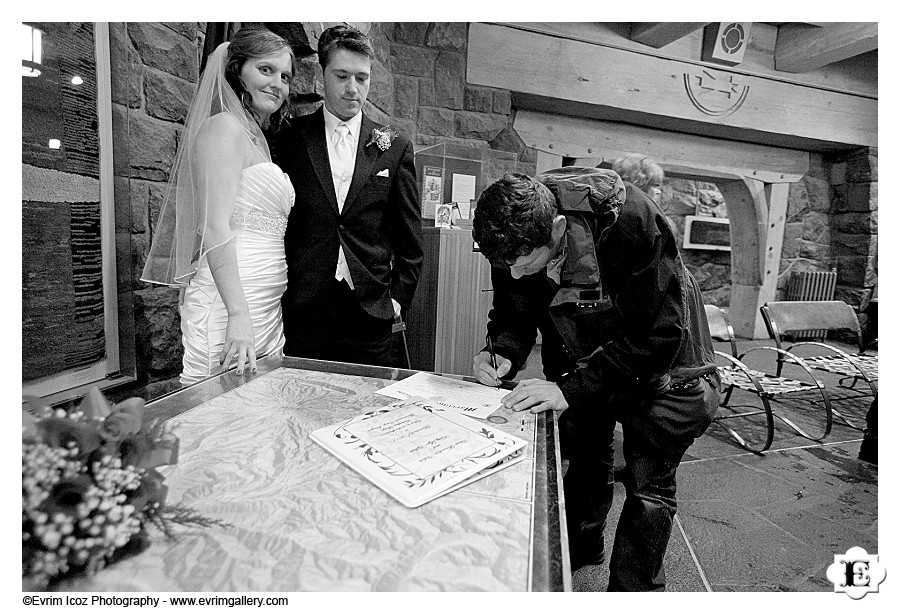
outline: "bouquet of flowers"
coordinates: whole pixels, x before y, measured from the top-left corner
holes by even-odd
[[[73,412],[50,408],[37,398],[24,398],[22,418],[22,489],[23,589],[43,590],[62,578],[84,573],[92,574],[118,558],[142,550],[149,542],[144,529],[149,521],[165,527],[165,500],[167,489],[156,467],[177,462],[178,440],[166,433],[161,421],[145,421],[143,399],[131,398],[111,406],[97,388],[93,388]],[[184,509],[175,512],[184,516]]]

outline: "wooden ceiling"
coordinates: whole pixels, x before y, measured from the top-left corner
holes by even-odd
[[[802,73],[878,49],[877,22],[829,22],[824,23],[775,23],[778,29],[775,51],[775,70],[791,73]],[[678,22],[638,22],[631,24],[630,40],[658,49],[664,47],[708,25],[708,23]]]

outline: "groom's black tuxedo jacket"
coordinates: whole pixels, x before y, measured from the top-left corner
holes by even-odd
[[[337,264],[339,242],[343,247],[356,292],[365,311],[379,319],[393,319],[392,297],[407,309],[413,298],[422,262],[422,237],[420,209],[412,146],[407,138],[398,135],[386,152],[371,142],[373,129],[380,126],[363,115],[353,177],[341,214],[338,210],[326,143],[324,115],[321,108],[311,114],[290,120],[272,140],[273,160],[288,174],[296,192],[296,199],[289,216],[285,239],[288,282],[282,301],[286,334],[290,337],[291,329],[303,326],[304,313],[330,307],[319,303],[324,290],[334,277]]]

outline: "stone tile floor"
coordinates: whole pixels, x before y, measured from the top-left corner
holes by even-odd
[[[878,466],[857,459],[862,433],[836,420],[830,434],[821,442],[807,440],[776,419],[773,447],[761,456],[745,451],[716,423],[688,450],[678,471],[678,512],[666,556],[667,592],[753,592],[834,591],[825,573],[835,556],[857,545],[871,554],[878,554]],[[823,411],[801,401],[777,402],[772,409],[805,428],[824,423]],[[573,573],[574,591],[604,591],[609,573],[606,566],[587,566]],[[837,402],[836,407],[855,423],[863,427],[871,397]],[[617,483],[615,501],[609,517],[606,541],[611,546],[625,490]],[[748,356],[748,366],[773,372],[771,351]],[[539,353],[535,352],[521,377],[540,376]],[[815,372],[822,382],[833,388],[837,381],[829,373]],[[768,341],[740,341],[739,353]],[[734,402],[755,402],[753,395],[735,398]],[[717,349],[728,352],[725,344],[716,344]],[[621,446],[621,433],[617,432],[617,444]],[[735,428],[743,434],[753,431]]]

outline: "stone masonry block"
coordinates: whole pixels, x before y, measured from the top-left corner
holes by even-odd
[[[138,345],[138,353],[145,369],[153,380],[174,376],[181,372],[182,366],[183,347],[181,343],[180,318],[178,311],[178,290],[166,287],[154,287],[135,292],[135,326]]]
[[[150,22],[130,22],[128,26],[128,33],[144,64],[164,71],[192,82],[198,82],[199,62],[194,41],[190,40],[178,34],[162,24]]]
[[[394,76],[394,115],[402,118],[415,120],[417,116],[419,104],[419,82],[418,78],[401,75]]]
[[[197,22],[162,22],[162,24],[176,33],[192,41],[196,38],[197,32]]]
[[[126,25],[122,23],[111,23],[110,29],[111,94],[113,102],[134,108],[141,107],[141,101],[143,65],[141,63],[137,52],[132,45],[126,33]]]
[[[390,120],[390,125],[397,129],[402,136],[412,142],[417,132],[416,122],[413,120],[395,116]]]
[[[825,178],[815,177],[808,174],[803,178],[809,200],[809,208],[814,211],[827,212],[831,210],[830,193],[830,186]]]
[[[376,60],[381,63],[388,69],[391,65],[391,55],[390,53],[391,43],[380,23],[374,23],[372,28],[369,33],[368,36],[372,45]]]
[[[435,102],[436,106],[453,109],[462,109],[464,100],[465,66],[465,58],[463,54],[455,52],[443,51],[437,57],[435,64]]]
[[[872,253],[877,253],[877,244],[873,236],[866,234],[854,234],[838,232],[833,235],[834,246],[836,253],[843,254],[851,254],[863,256],[868,256]]]
[[[521,154],[525,149],[525,143],[512,126],[507,125],[491,140],[490,144],[492,149],[506,151]]]
[[[143,282],[140,279],[150,248],[150,240],[146,234],[142,233],[140,234],[132,234],[131,239],[132,277],[136,287],[142,287],[150,285]]]
[[[511,111],[511,93],[507,90],[494,90],[493,95],[493,104],[492,108],[493,112],[498,113],[509,114]]]
[[[878,159],[876,150],[868,148],[863,148],[850,155],[847,159],[847,181],[853,183],[877,181],[877,165]]]
[[[871,265],[870,258],[865,256],[845,255],[838,255],[836,258],[838,273],[838,283],[842,284],[869,287],[873,286],[877,277],[877,273]]]
[[[291,84],[291,92],[299,94],[311,94],[316,92],[316,84],[319,67],[316,56],[311,56],[299,59],[295,64],[295,72]]]
[[[364,104],[363,109],[364,114],[376,123],[385,125],[390,123],[390,116],[380,109],[372,104],[368,99]]]
[[[418,133],[440,136],[445,136],[453,134],[454,128],[454,114],[452,110],[433,107],[420,107],[418,115]]]
[[[414,45],[425,45],[426,36],[430,23],[428,22],[395,22],[393,30],[393,38],[394,42]]]
[[[491,140],[502,130],[507,126],[508,117],[501,115],[460,111],[455,114],[454,121],[454,136],[461,138]]]
[[[802,238],[815,241],[824,242],[828,242],[822,240],[823,236],[828,235],[830,230],[830,215],[818,212],[810,212],[802,218]]]
[[[797,240],[797,241],[797,253],[800,257],[815,261],[824,264],[828,263],[831,259],[832,253],[831,246],[802,239]]]
[[[833,231],[853,234],[864,234],[868,235],[877,233],[877,212],[869,213],[842,213],[833,215]]]
[[[863,212],[877,210],[878,206],[877,189],[878,185],[876,181],[871,183],[850,183],[846,185],[846,197],[840,204],[841,209],[835,208],[836,212],[858,211]]]
[[[435,106],[435,95],[434,82],[433,78],[423,78],[419,80],[419,105],[424,106]]]
[[[152,180],[167,180],[175,157],[177,142],[177,130],[175,124],[148,117],[141,112],[136,110],[131,112],[127,142],[125,153],[130,163],[129,168],[130,172],[119,173]],[[124,135],[124,124],[122,123]],[[114,118],[116,113],[114,109]]]
[[[467,22],[436,22],[428,29],[425,42],[429,47],[441,49],[448,49],[465,52],[467,45]]]
[[[490,89],[473,86],[466,86],[464,90],[464,109],[468,111],[487,113],[491,113],[493,105],[493,93]]]
[[[394,78],[390,71],[385,68],[381,63],[376,61],[372,63],[371,83],[367,101],[369,101],[389,115],[393,113],[394,95]]]
[[[831,165],[830,176],[832,186],[839,185],[846,183],[847,177],[847,163],[843,161],[841,162],[836,162]]]
[[[437,52],[426,48],[397,44],[392,44],[391,49],[391,64],[394,74],[402,74],[414,76],[433,78],[435,73],[435,64],[437,57]]]
[[[155,235],[157,225],[168,186],[167,182],[148,182],[148,218],[151,240]]]
[[[803,226],[802,222],[785,223],[782,248],[782,257],[797,257],[799,254],[799,240],[801,239],[803,231]]]
[[[192,99],[196,91],[196,86],[192,83],[153,68],[146,68],[144,82],[145,109],[148,114],[159,119],[183,123],[186,117]]]
[[[115,213],[115,233],[118,235],[125,233],[129,236],[132,231],[132,203],[130,191],[130,181],[128,177],[114,175],[113,180],[113,190]]]
[[[147,229],[147,222],[149,207],[149,183],[141,180],[133,179],[127,183],[130,183],[129,190],[129,198],[131,214],[131,232],[136,233],[144,233]]]

